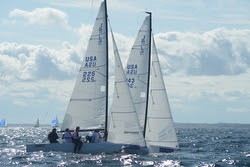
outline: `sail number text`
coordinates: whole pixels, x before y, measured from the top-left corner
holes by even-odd
[[[137,74],[138,67],[137,64],[128,64],[127,66],[126,75],[135,75]],[[132,77],[127,78],[128,85],[130,88],[134,88],[135,80],[136,79],[132,76]]]
[[[95,78],[95,71],[84,71],[83,74],[82,82],[95,82],[96,81]]]
[[[128,85],[130,88],[134,88],[135,78],[127,78]]]
[[[130,64],[126,66],[128,67],[127,68],[126,75],[133,75],[137,74],[137,64]]]
[[[84,68],[92,68],[96,67],[96,64],[97,60],[96,56],[87,56],[85,59],[85,63]]]

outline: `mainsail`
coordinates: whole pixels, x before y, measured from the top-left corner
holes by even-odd
[[[112,35],[114,52],[115,60],[115,81],[114,88],[113,101],[109,117],[109,132],[107,141],[115,143],[130,144],[137,145],[145,147],[146,145],[141,129],[135,107],[132,98],[131,94],[129,90],[125,75],[118,51],[113,34],[111,31]]]
[[[153,38],[152,48],[151,75],[149,98],[149,105],[147,121],[146,128],[146,134],[145,139],[148,146],[159,146],[158,152],[164,152],[165,148],[172,148],[179,149],[179,146],[173,121],[166,91],[159,61],[155,43]]]
[[[80,69],[75,85],[62,125],[61,129],[63,130],[67,128],[74,129],[78,126],[85,130],[92,129],[106,129],[107,109],[107,102],[108,82],[107,84],[108,76],[108,53],[107,46],[108,48],[107,37],[107,22],[106,3],[104,0],[101,4],[94,26],[85,55],[84,59],[81,65]]]
[[[139,31],[135,41],[131,50],[127,64],[124,71],[125,71],[126,76],[127,80],[136,109],[142,130],[144,128],[145,120],[145,114],[147,97],[147,93],[149,68],[149,64],[150,38],[151,32],[150,28],[151,16],[147,16],[144,21]]]

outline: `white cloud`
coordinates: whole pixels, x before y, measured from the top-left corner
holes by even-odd
[[[168,33],[155,34],[157,46],[160,56],[160,63],[166,73],[165,82],[172,107],[181,109],[185,106],[182,101],[194,102],[200,99],[206,99],[211,102],[217,102],[221,101],[234,102],[241,100],[242,98],[247,102],[246,98],[250,97],[249,84],[249,77],[250,72],[249,65],[249,43],[247,39],[249,32],[248,30],[230,30],[220,29],[201,34],[172,32]],[[60,50],[53,49],[38,45],[32,45],[12,43],[0,43],[0,88],[5,91],[1,91],[1,97],[8,93],[11,97],[16,97],[14,103],[23,106],[33,99],[57,99],[66,103],[71,94],[76,77],[85,51],[87,47],[90,34],[92,30],[92,26],[88,25],[83,25],[78,31],[81,39],[78,44],[74,46],[67,42],[63,42]],[[115,37],[123,64],[125,65],[134,40],[133,38],[127,37],[121,34],[115,33]],[[226,70],[218,70],[217,73],[212,73],[217,64],[218,58],[222,62]],[[114,67],[112,44],[111,39],[109,44],[110,64],[110,68]],[[227,65],[231,63],[232,68],[239,68],[244,69],[238,73],[233,73]],[[110,83],[110,90],[112,95],[113,88]],[[204,57],[209,61],[203,61]],[[109,70],[112,74],[113,69]],[[204,72],[203,68],[208,70]]]
[[[250,30],[236,30],[216,29],[202,34],[173,32],[156,34],[155,39],[157,46],[161,64],[163,71],[168,74],[176,74],[181,73],[185,75],[196,76],[201,76],[236,75],[246,73],[250,66],[250,41],[248,40],[250,37]],[[15,79],[19,80],[48,79],[59,79],[71,78],[73,74],[77,71],[82,60],[87,47],[90,34],[92,30],[92,26],[88,25],[82,25],[78,32],[80,35],[80,40],[78,44],[74,46],[67,42],[64,42],[60,50],[50,49],[40,45],[30,45],[11,43],[0,43],[0,60],[1,68],[0,78],[5,81]],[[134,39],[117,33],[114,34],[123,64],[125,66]],[[111,60],[110,65],[114,64],[113,57],[112,42],[110,39],[109,46],[109,51]]]
[[[19,17],[27,19],[30,24],[50,25],[53,24],[63,27],[63,28],[70,29],[69,25],[68,24],[68,15],[63,12],[57,9],[51,8],[37,8],[32,11],[31,12],[18,9],[16,9],[12,10],[9,14],[10,17],[15,18]]]
[[[47,48],[48,47],[41,46],[21,44],[19,45],[15,43],[9,43],[5,42],[0,44],[0,72],[1,70],[0,80],[9,82],[10,81],[20,80],[22,81],[50,79],[60,80],[72,78],[72,73],[76,71],[79,68],[78,65],[81,61],[76,52],[75,48],[69,44],[65,43],[63,48],[59,51]]]
[[[194,33],[186,33],[174,32],[160,33],[155,35],[156,41],[161,62],[163,62],[163,71],[170,73],[182,72],[188,75],[207,75],[211,76],[222,75],[236,75],[241,73],[245,73],[250,66],[250,30],[228,30],[223,28],[219,28],[202,34]]]

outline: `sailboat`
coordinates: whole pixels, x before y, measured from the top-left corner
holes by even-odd
[[[125,68],[127,81],[129,86],[140,122],[141,127],[145,140],[150,153],[167,153],[172,152],[179,149],[179,146],[173,121],[166,91],[162,75],[159,61],[155,44],[154,40],[151,47],[152,30],[151,25],[151,12],[146,12],[150,15],[145,18],[145,19],[139,31],[133,46],[131,50],[127,64]],[[152,62],[151,59],[151,48],[152,47]],[[150,74],[152,70],[152,74]]]
[[[39,123],[39,118],[38,118],[34,126],[35,127],[39,127],[40,126]]]
[[[0,126],[3,127],[7,127],[7,124],[5,119],[2,119],[0,123]]]
[[[87,131],[100,130],[104,131],[104,141],[97,143],[83,143],[80,153],[90,153],[113,152],[120,152],[122,148],[123,144],[109,142],[107,141],[108,131],[108,39],[107,16],[107,12],[106,1],[104,0],[101,4],[93,29],[85,55],[84,59],[81,65],[79,72],[71,98],[69,102],[67,110],[64,119],[62,123],[61,130],[68,128],[72,131],[79,125],[82,131]],[[30,144],[25,147],[28,152],[39,151],[52,151],[73,152],[74,147],[74,143],[57,143],[53,144]]]
[[[56,116],[51,122],[51,126],[54,127],[58,127],[58,120]]]

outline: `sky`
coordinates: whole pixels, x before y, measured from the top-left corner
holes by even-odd
[[[123,65],[125,65],[131,48],[140,27],[146,15],[145,11],[152,11],[152,31],[154,35],[173,118],[175,122],[190,123],[250,123],[250,1],[246,0],[177,0],[107,0],[108,14],[111,26],[115,36]],[[101,1],[97,0],[22,0],[0,1],[0,106],[0,119],[5,118],[9,124],[35,123],[38,117],[41,124],[48,124],[57,116],[60,122],[62,122],[87,45],[89,38]],[[109,54],[110,60],[110,95],[113,91],[112,84],[114,78],[114,60],[111,42]]]

